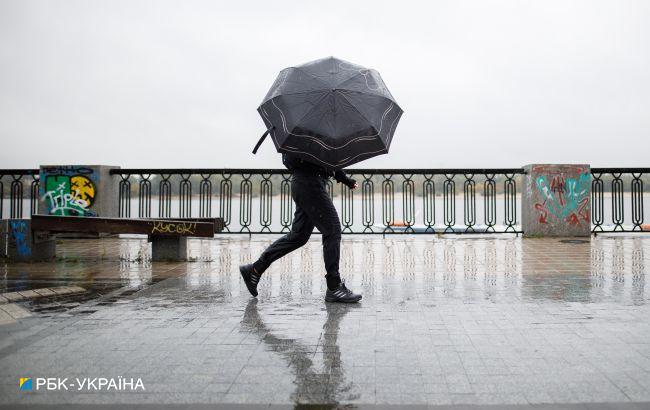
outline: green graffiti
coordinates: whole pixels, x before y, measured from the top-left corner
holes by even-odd
[[[570,178],[556,177],[549,183],[547,176],[539,176],[536,180],[536,186],[543,199],[543,204],[537,204],[535,209],[546,210],[555,217],[560,220],[576,220],[578,215],[585,217],[582,211],[585,201],[588,201],[589,186],[591,182],[591,176],[587,173],[583,173],[577,178]]]
[[[93,204],[95,199],[95,185],[89,178],[83,175],[75,175],[71,176],[63,175],[48,175],[45,180],[45,193],[44,197],[48,206],[49,215],[72,216],[91,216],[96,214],[89,209]]]

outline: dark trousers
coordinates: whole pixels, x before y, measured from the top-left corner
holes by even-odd
[[[339,266],[341,230],[339,217],[331,199],[326,190],[327,179],[323,177],[294,173],[292,177],[291,188],[292,197],[296,205],[291,231],[270,245],[254,264],[256,271],[261,273],[269,267],[274,261],[304,245],[309,239],[315,226],[322,234],[323,251],[326,273],[326,279],[329,288],[335,288],[340,282]]]

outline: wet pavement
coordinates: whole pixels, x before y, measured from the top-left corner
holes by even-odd
[[[324,303],[325,286],[320,237],[315,235],[305,247],[276,262],[262,277],[257,300],[251,298],[240,279],[237,265],[251,261],[277,236],[222,235],[213,240],[191,240],[191,263],[149,263],[150,245],[143,239],[64,240],[58,246],[57,260],[51,263],[1,265],[0,293],[27,293],[31,289],[81,287],[86,291],[5,302],[29,313],[0,324],[0,404],[164,404],[183,403],[254,406],[316,404],[365,408],[386,405],[515,405],[548,404],[552,408],[584,408],[583,403],[596,408],[646,408],[650,398],[650,312],[646,278],[650,262],[650,236],[598,236],[587,242],[562,242],[556,239],[523,239],[512,236],[477,237],[399,236],[344,236],[340,267],[347,285],[365,297],[359,305],[333,305]],[[19,391],[20,377],[141,379],[145,389],[66,389]]]

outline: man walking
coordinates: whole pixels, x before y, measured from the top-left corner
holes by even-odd
[[[292,197],[296,205],[291,231],[268,247],[254,263],[240,266],[240,272],[249,291],[255,298],[258,294],[257,286],[263,273],[274,261],[304,245],[309,239],[315,226],[322,234],[323,252],[326,271],[327,290],[325,298],[325,302],[333,302],[354,303],[361,300],[362,296],[349,290],[341,279],[339,269],[341,230],[339,217],[331,199],[326,190],[327,181],[331,176],[351,189],[357,188],[356,180],[349,178],[343,170],[329,171],[320,166],[288,154],[283,154],[283,163],[292,173],[291,187]]]

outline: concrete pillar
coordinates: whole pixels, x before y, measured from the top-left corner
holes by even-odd
[[[11,262],[44,261],[55,258],[55,243],[54,239],[50,237],[36,238],[31,229],[31,220],[27,219],[8,219],[6,225],[7,233],[6,237],[7,251],[7,257]]]
[[[119,178],[109,175],[110,168],[120,168],[116,166],[94,165],[40,165],[39,214],[66,216],[88,216],[117,217],[119,212],[118,203],[118,190]]]
[[[591,236],[591,227],[590,198],[591,194],[591,173],[589,164],[534,164],[525,166],[526,173],[522,193],[522,228],[525,237],[562,237]]]
[[[151,236],[150,239],[152,243],[152,261],[186,261],[188,257],[187,252],[187,237],[173,236]]]

